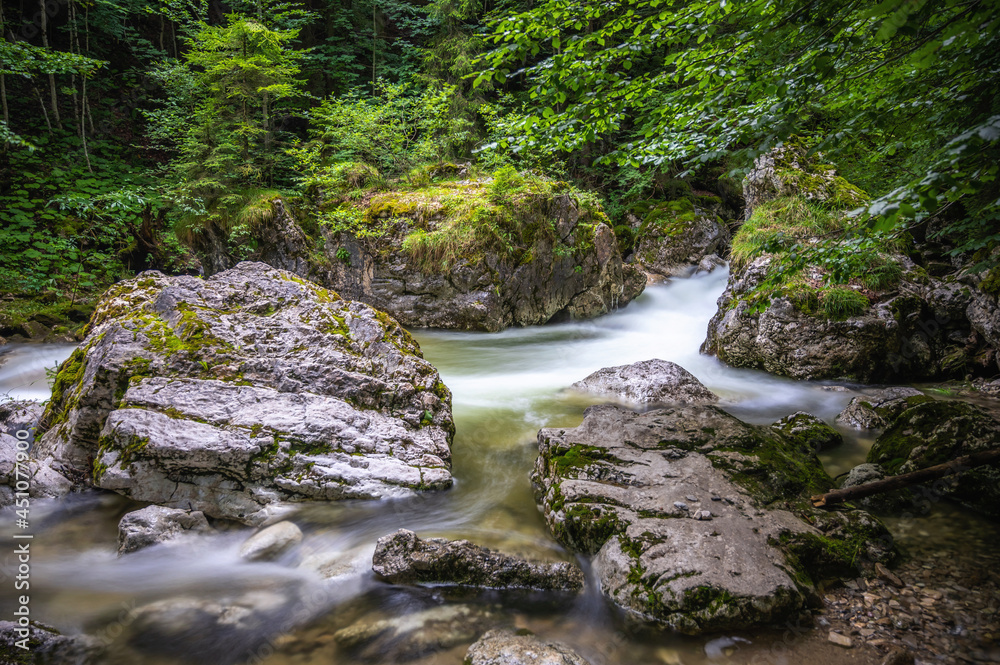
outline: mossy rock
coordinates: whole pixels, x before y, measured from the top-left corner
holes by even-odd
[[[874,443],[867,457],[867,462],[880,464],[889,475],[903,474],[944,463],[964,455],[1000,447],[1000,422],[978,406],[964,402],[937,400],[917,404],[903,411]],[[964,505],[993,518],[1000,518],[1000,469],[995,465],[988,465],[964,472],[955,479],[941,481],[935,485],[939,494],[954,498]]]

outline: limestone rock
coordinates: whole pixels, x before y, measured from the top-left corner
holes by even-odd
[[[497,331],[510,327],[542,324],[554,319],[592,318],[621,308],[643,291],[646,281],[640,269],[623,262],[614,233],[594,212],[583,208],[572,195],[562,194],[532,198],[520,212],[519,228],[524,231],[525,255],[508,258],[494,251],[481,258],[462,258],[452,265],[429,267],[403,249],[403,241],[415,231],[431,232],[448,223],[447,200],[485,199],[485,182],[469,181],[452,185],[453,193],[432,195],[420,190],[376,194],[362,213],[387,229],[383,238],[361,237],[320,227],[321,245],[314,244],[290,214],[288,203],[278,198],[272,202],[273,212],[257,229],[253,259],[287,270],[336,290],[341,295],[387,312],[405,326]],[[235,263],[225,234],[217,231],[199,239],[195,249],[210,275]]]
[[[381,578],[393,583],[446,583],[487,588],[557,590],[580,590],[584,583],[584,575],[578,567],[564,562],[548,563],[531,561],[478,546],[466,540],[450,541],[443,539],[421,539],[412,531],[401,529],[378,540],[373,559],[373,570]]]
[[[829,425],[812,415],[804,412],[797,412],[781,419],[771,426],[792,439],[799,441],[806,450],[817,452],[833,448],[843,443],[843,436]]]
[[[866,395],[853,398],[846,408],[837,416],[836,420],[859,429],[880,429],[886,427],[890,422],[907,408],[921,402],[933,400],[916,389],[907,387],[866,390]]]
[[[707,404],[717,402],[719,398],[704,386],[697,378],[675,363],[658,359],[654,359],[621,366],[604,368],[573,384],[571,388],[577,391],[615,397],[624,401],[638,404],[675,403]]]
[[[653,205],[645,204],[642,210],[637,211],[642,217],[630,214],[629,221],[636,239],[633,261],[647,272],[664,277],[685,277],[696,271],[707,257],[723,253],[727,250],[730,240],[730,234],[724,222],[716,214],[694,206],[688,198],[679,200],[662,202]]]
[[[102,648],[97,640],[79,635],[63,635],[54,629],[33,621],[27,629],[12,621],[0,621],[0,662],[8,663],[36,663],[66,665],[97,665],[104,662]],[[29,650],[25,651],[18,644],[25,639]]]
[[[709,323],[707,337],[701,350],[733,366],[762,369],[771,373],[798,379],[846,379],[866,383],[890,382],[949,376],[961,371],[965,361],[964,345],[955,341],[969,336],[969,323],[963,319],[953,319],[936,323],[932,296],[933,286],[906,281],[913,272],[904,274],[905,289],[876,303],[860,315],[838,320],[803,312],[784,296],[772,298],[763,311],[758,311],[750,301],[752,294],[767,276],[771,258],[763,255],[743,269],[731,272],[726,289],[718,301],[718,310]]]
[[[288,521],[283,521],[265,528],[248,538],[242,545],[240,549],[240,556],[248,561],[274,560],[302,541],[303,535],[298,526]]]
[[[119,521],[118,551],[119,555],[130,553],[157,544],[173,542],[187,533],[203,533],[212,531],[202,511],[188,511],[152,505],[145,508],[127,513]]]
[[[244,263],[207,279],[147,272],[111,288],[96,310],[86,341],[61,367],[45,417],[39,451],[92,477],[94,485],[149,503],[202,511],[207,515],[259,525],[284,502],[401,496],[418,489],[438,489],[450,486],[451,395],[410,335],[388,316],[282,271],[257,263]]]
[[[559,643],[544,641],[532,635],[522,635],[503,629],[489,631],[477,640],[468,650],[465,662],[469,665],[589,665],[589,662],[566,646]]]
[[[762,155],[755,160],[753,169],[745,176],[742,186],[745,203],[745,219],[749,220],[754,209],[766,201],[783,196],[798,194],[816,202],[830,202],[840,208],[858,207],[868,201],[867,195],[836,174],[835,166],[820,163],[815,157],[810,157],[804,147],[793,142],[788,142]]]
[[[0,403],[0,507],[14,504],[17,481],[28,482],[28,495],[33,498],[57,498],[67,495],[74,487],[73,482],[64,476],[49,456],[39,457],[34,443],[36,430],[44,409],[40,403],[27,400],[10,400]],[[18,461],[19,452],[23,458]],[[21,472],[18,478],[18,468]]]
[[[840,574],[856,575],[853,564],[887,558],[893,554],[878,537],[887,533],[878,522],[863,512],[824,515],[812,510],[802,497],[827,490],[832,484],[812,450],[774,428],[748,425],[713,406],[678,406],[641,413],[614,406],[589,407],[579,428],[540,430],[539,453],[532,480],[548,526],[559,541],[571,548],[596,555],[593,566],[605,594],[632,614],[689,633],[734,629],[780,620],[801,609],[811,592],[808,580]],[[677,519],[706,510],[712,519]],[[846,545],[860,556],[845,561],[841,548]],[[808,524],[783,506],[793,506],[813,524]]]
[[[931,401],[918,404],[903,411],[877,439],[869,452],[867,461],[881,465],[888,474],[895,475],[911,472],[979,451],[995,449],[1000,445],[1000,422],[977,405],[956,401]],[[923,489],[920,493],[949,496],[970,508],[993,518],[1000,517],[1000,470],[994,465],[986,465],[943,480]]]

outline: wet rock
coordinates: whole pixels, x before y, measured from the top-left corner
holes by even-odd
[[[10,400],[0,403],[0,507],[13,504],[18,481],[27,482],[27,492],[31,498],[56,498],[64,496],[74,489],[74,483],[63,475],[54,460],[48,456],[39,457],[34,443],[36,428],[41,418],[44,408],[41,403],[25,400]]]
[[[130,553],[153,545],[174,542],[185,534],[202,533],[212,531],[203,513],[199,511],[188,511],[152,505],[139,510],[130,512],[123,516],[119,522],[118,549],[119,555]]]
[[[250,537],[241,545],[240,556],[249,561],[268,561],[276,559],[293,547],[301,543],[303,535],[298,526],[288,521],[283,521],[260,530]]]
[[[812,592],[809,580],[856,573],[854,565],[892,557],[883,526],[861,510],[828,515],[812,510],[803,497],[827,490],[832,484],[814,452],[773,428],[748,425],[712,406],[680,406],[639,413],[613,406],[589,407],[579,428],[542,429],[539,433],[539,454],[532,480],[547,523],[559,542],[582,552],[596,554],[593,565],[604,593],[631,614],[689,633],[741,628],[780,620],[800,610]],[[690,514],[679,498],[690,496],[730,498],[712,504],[711,520],[676,519]]]
[[[699,262],[696,271],[709,273],[713,272],[715,269],[727,266],[726,261],[716,254],[712,254],[702,258]]]
[[[478,639],[467,651],[465,662],[469,665],[588,665],[590,663],[566,646],[555,642],[544,641],[532,635],[517,634],[509,630],[491,630]]]
[[[602,369],[571,385],[571,389],[583,392],[615,397],[625,401],[638,404],[673,403],[707,404],[717,402],[719,398],[704,386],[697,378],[675,363],[658,359],[652,359],[631,364]]]
[[[148,503],[203,511],[206,515],[259,524],[285,502],[399,496],[418,490],[450,487],[451,395],[432,366],[422,359],[418,345],[394,320],[366,305],[349,301],[293,275],[258,263],[243,263],[206,280],[148,272],[110,288],[95,312],[86,342],[61,366],[46,413],[40,449],[62,463],[77,466],[96,485]]]
[[[651,203],[644,202],[628,216],[635,238],[635,250],[631,260],[645,271],[663,277],[685,277],[699,269],[705,258],[726,252],[730,241],[729,231],[724,222],[714,213],[694,205],[690,199],[684,198],[677,200]],[[706,265],[709,271],[715,266],[710,260]]]
[[[468,605],[445,605],[373,621],[363,620],[337,631],[332,638],[339,646],[351,652],[354,657],[365,662],[382,663],[414,660],[431,652],[449,649],[461,644],[471,642],[484,631],[502,621],[493,608]]]
[[[843,443],[842,435],[826,423],[812,415],[804,412],[797,412],[781,419],[770,426],[790,438],[798,441],[807,450],[817,452],[833,448]]]
[[[490,588],[516,588],[550,590],[580,590],[585,580],[582,571],[574,565],[565,562],[547,563],[531,561],[478,546],[466,540],[450,541],[443,539],[420,539],[414,532],[403,529],[379,539],[374,553],[372,570],[381,578],[393,583],[409,584],[418,583],[445,583]]]
[[[16,664],[25,663],[34,663],[58,665],[96,665],[103,662],[103,651],[99,642],[86,636],[78,635],[69,636],[61,634],[54,629],[34,621],[26,628],[13,621],[0,621],[0,662]]]
[[[1000,444],[1000,422],[978,406],[959,401],[933,401],[918,404],[902,412],[874,443],[868,455],[868,462],[880,464],[890,476],[902,474],[943,463],[961,456],[980,451],[996,449]],[[936,497],[947,496],[972,509],[994,518],[1000,517],[1000,470],[994,465],[986,465],[937,481],[933,485],[910,489],[932,500]]]
[[[893,514],[908,510],[918,510],[916,498],[911,489],[906,488],[889,492],[883,492],[867,497],[852,500],[852,503],[862,508],[881,514]],[[880,465],[871,463],[864,463],[851,469],[841,483],[841,488],[849,488],[883,479],[887,475],[885,471]]]
[[[905,409],[918,403],[933,400],[916,389],[907,387],[896,387],[884,389],[870,389],[866,391],[866,395],[854,397],[845,409],[837,416],[836,421],[861,429],[879,429],[884,428]]]
[[[255,654],[261,646],[274,644],[276,637],[327,611],[329,606],[325,591],[312,583],[277,580],[271,583],[249,588],[217,588],[213,594],[174,597],[142,605],[130,611],[120,636],[113,642],[114,663],[145,663],[157,658],[194,665],[235,665],[246,661],[248,654]],[[96,629],[97,634],[109,633],[109,627]],[[94,626],[100,626],[104,621],[97,619]]]

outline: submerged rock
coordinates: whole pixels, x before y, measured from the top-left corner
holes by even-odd
[[[690,199],[683,199],[654,203],[643,203],[641,209],[634,209],[628,218],[636,241],[632,260],[646,272],[665,277],[685,277],[701,268],[701,263],[708,257],[725,252],[731,240],[727,226],[716,214],[694,205]]]
[[[812,580],[857,573],[856,567],[892,557],[884,526],[861,511],[828,514],[813,510],[805,497],[833,486],[812,448],[774,428],[749,425],[712,406],[682,406],[640,413],[614,406],[589,407],[579,428],[541,429],[533,483],[547,523],[560,543],[595,556],[594,567],[604,593],[631,613],[687,633],[743,628],[781,620],[802,609],[812,592]]]
[[[566,646],[556,642],[544,641],[532,635],[519,634],[509,630],[500,629],[489,631],[477,640],[469,649],[465,658],[465,664],[474,665],[589,665],[588,661]]]
[[[248,538],[242,545],[240,549],[240,556],[248,561],[274,560],[301,542],[303,538],[301,530],[293,522],[283,521],[265,528]]]
[[[13,664],[32,663],[59,665],[97,665],[104,662],[102,645],[95,639],[79,635],[69,636],[60,634],[55,629],[33,621],[26,628],[13,621],[0,621],[0,662]]]
[[[903,387],[869,390],[866,395],[854,397],[848,405],[837,417],[836,421],[861,429],[879,429],[884,428],[893,420],[906,409],[919,403],[934,400],[913,388]]]
[[[957,401],[931,401],[918,404],[903,411],[877,439],[868,453],[867,462],[878,464],[890,475],[897,475],[944,463],[961,456],[1000,447],[1000,422],[976,405]],[[1000,469],[995,465],[986,465],[943,479],[923,488],[923,493],[930,492],[937,496],[947,496],[974,510],[993,518],[1000,518]]]
[[[398,496],[416,490],[450,487],[451,395],[410,335],[386,314],[259,263],[243,263],[206,280],[147,272],[112,287],[97,308],[86,341],[60,368],[43,423],[42,452],[82,469],[97,487],[114,490],[135,499],[257,525],[284,502]]]
[[[512,589],[566,590],[576,591],[583,587],[585,577],[578,567],[566,562],[547,563],[528,560],[488,549],[465,540],[453,541],[442,539],[421,539],[412,531],[401,529],[394,533],[379,539],[374,553],[372,570],[381,578],[393,583],[446,583],[487,588]]]
[[[382,663],[414,660],[429,653],[449,649],[464,643],[469,643],[484,631],[502,621],[502,617],[496,612],[496,608],[471,605],[442,605],[373,621],[361,620],[334,633],[333,639],[341,647],[350,651],[354,657],[364,662]]]
[[[118,551],[119,555],[130,553],[153,545],[172,542],[187,534],[211,532],[212,529],[201,511],[188,511],[152,505],[139,510],[130,512],[123,516],[119,522]]]
[[[718,398],[690,373],[675,363],[658,359],[653,359],[632,364],[601,369],[571,385],[572,390],[614,397],[637,404],[676,403],[705,404],[717,402]]]

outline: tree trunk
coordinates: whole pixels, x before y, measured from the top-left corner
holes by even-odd
[[[864,484],[837,490],[810,497],[814,507],[830,507],[834,505],[902,488],[959,473],[976,467],[1000,462],[1000,449],[983,451],[960,457],[943,464],[933,466],[909,473],[890,477]]]
[[[52,114],[57,126],[62,130],[62,125],[58,107],[58,98],[55,75],[50,73],[48,76]],[[47,22],[46,0],[39,0],[42,42],[45,49],[49,49],[49,42],[47,32]]]

